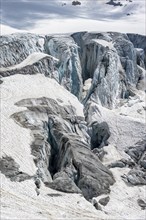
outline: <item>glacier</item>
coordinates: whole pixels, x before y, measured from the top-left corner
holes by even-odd
[[[146,181],[145,176],[146,151],[145,108],[145,98],[146,84],[145,80],[146,70],[146,36],[134,34],[126,34],[115,32],[78,32],[73,34],[51,35],[40,35],[23,33],[1,36],[0,43],[1,50],[0,59],[2,118],[2,143],[0,165],[2,184],[2,218],[18,218],[35,219],[75,218],[96,219],[98,215],[100,219],[111,219],[116,218],[135,219],[139,218],[144,219],[146,206],[144,194]],[[25,209],[19,209],[19,205]],[[27,208],[26,201],[29,205]]]

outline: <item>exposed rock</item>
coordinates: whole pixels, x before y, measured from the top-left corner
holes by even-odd
[[[123,180],[127,180],[125,181],[133,185],[146,185],[146,172],[141,170],[142,169],[133,169],[126,175],[121,177],[123,177]]]
[[[28,108],[28,110],[21,112],[16,113],[12,116],[19,124],[32,130],[32,133],[35,129],[42,131],[45,135],[44,137],[40,137],[34,136],[35,140],[34,141],[35,145],[32,145],[32,152],[35,157],[36,165],[38,166],[38,170],[37,174],[50,187],[59,190],[67,192],[82,192],[85,198],[89,199],[100,194],[109,192],[109,186],[115,182],[110,171],[105,167],[101,163],[96,155],[91,152],[89,142],[89,137],[87,133],[87,129],[83,118],[77,116],[75,110],[73,106],[67,106],[63,107],[58,105],[56,101],[46,98],[41,98],[39,99],[29,99],[23,100],[17,103],[16,102],[17,106],[24,106]],[[48,132],[48,138],[49,146],[46,142],[46,149],[42,142],[46,137],[46,132]],[[52,184],[48,177],[48,181],[45,180],[47,175],[49,177],[49,170],[53,178]],[[46,123],[48,123],[48,128],[46,128]],[[47,167],[49,163],[49,168],[47,172]],[[46,171],[45,176],[44,173],[45,169]]]
[[[52,197],[56,197],[63,196],[61,194],[57,193],[51,193],[46,195],[48,195],[48,196]]]
[[[96,202],[94,205],[94,207],[98,210],[102,210],[102,207],[100,206],[101,205]]]
[[[97,122],[93,122],[91,125],[91,130],[89,130],[89,133],[91,133],[91,149],[97,148],[101,148],[107,145],[108,143],[108,141],[107,141],[110,136],[110,133],[108,125],[106,122],[99,123]]]
[[[97,203],[96,199],[93,198],[91,202],[92,202],[93,206],[98,210],[102,210],[102,208],[98,202]]]
[[[6,177],[10,178],[11,181],[17,181],[19,182],[27,180],[33,178],[27,174],[23,172],[19,171],[19,167],[20,167],[14,160],[14,159],[8,156],[6,156],[1,158],[0,159],[0,170]]]
[[[126,164],[121,161],[116,161],[114,162],[109,165],[108,164],[108,168],[113,168],[118,167],[122,168],[126,166]]]
[[[68,193],[81,193],[80,189],[77,186],[68,175],[64,172],[59,172],[57,176],[55,175],[53,179],[53,182],[51,183],[46,183],[46,186],[50,187],[57,190]]]
[[[36,165],[38,168],[37,172],[37,176],[42,179],[42,181],[46,182],[48,181],[52,181],[52,178],[49,172],[48,173],[49,160],[51,153],[51,147],[47,141],[48,137],[48,129],[47,124],[43,121],[46,119],[47,121],[47,116],[45,110],[46,109],[42,107],[42,112],[39,111],[39,107],[35,106],[37,107],[33,109],[30,111],[19,112],[11,116],[18,123],[22,126],[26,128],[28,128],[32,130],[32,134],[34,138],[34,140],[31,145],[31,152],[34,157],[34,161]],[[27,106],[31,106],[31,100],[27,102],[27,100],[23,100],[15,104],[18,106],[22,106],[22,103]],[[42,98],[42,106],[45,101],[45,97],[43,100]],[[39,98],[38,101],[39,103]]]
[[[127,154],[135,161],[135,165],[131,171],[129,171],[129,173],[123,178],[127,178],[127,181],[134,185],[146,185],[146,143],[145,138],[144,140],[137,142],[134,147],[129,147],[126,151]]]
[[[66,170],[68,166],[73,165],[75,169],[77,172],[77,178],[74,177],[74,181],[75,181],[77,185],[81,190],[86,199],[89,199],[96,195],[96,196],[100,194],[101,193],[110,191],[109,190],[109,184],[113,184],[113,180],[110,175],[109,171],[105,169],[94,154],[92,154],[87,143],[81,141],[79,136],[74,135],[67,133],[59,122],[59,118],[55,118],[57,119],[51,123],[51,129],[50,127],[51,134],[54,144],[54,148],[58,149],[59,153],[57,157],[57,161],[54,161],[60,169]],[[65,156],[63,157],[63,159],[61,155]],[[102,182],[101,184],[101,180],[102,178]]]
[[[123,158],[119,161],[116,162],[121,162],[122,164],[121,163],[121,167],[123,163],[123,167],[124,166],[131,168],[134,168],[136,164],[133,159],[129,158],[125,159]]]
[[[36,187],[39,189],[41,185],[40,179],[36,179],[35,182]]]
[[[103,158],[106,153],[103,148],[94,148],[92,151],[93,153],[97,155],[100,160],[102,161]]]
[[[137,202],[139,206],[143,209],[146,209],[146,201],[145,203],[142,199],[138,199]]]
[[[141,141],[140,141],[135,144],[135,146],[130,147],[126,150],[124,151],[138,164],[140,164],[144,159],[145,161],[146,145],[146,139],[145,139]]]
[[[106,206],[110,200],[110,197],[108,195],[107,197],[101,198],[99,201],[99,202],[101,205]]]
[[[37,195],[37,197],[40,193],[41,182],[40,179],[37,178],[35,181],[36,188],[35,188]]]

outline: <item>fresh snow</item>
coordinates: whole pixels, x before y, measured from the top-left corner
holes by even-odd
[[[113,49],[114,48],[113,45],[112,40],[111,42],[105,41],[107,40],[97,39],[93,39],[92,41],[97,43],[100,44],[105,47],[110,47],[108,48]]]

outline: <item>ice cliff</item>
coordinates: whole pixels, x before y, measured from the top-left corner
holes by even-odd
[[[140,35],[138,36],[133,34],[107,33],[88,33],[82,32],[73,34],[70,36],[65,35],[63,36],[58,35],[54,36],[41,36],[29,34],[20,34],[8,36],[1,36],[1,67],[6,67],[18,64],[25,59],[31,54],[35,52],[42,52],[50,55],[58,59],[58,61],[50,58],[42,57],[41,61],[34,58],[34,65],[29,69],[30,64],[26,67],[29,71],[24,68],[17,70],[22,74],[27,74],[27,72],[37,72],[42,73],[50,77],[55,79],[68,90],[76,96],[85,103],[92,98],[93,99],[100,104],[111,109],[117,107],[119,99],[129,98],[128,97],[131,91],[131,87],[137,88],[142,83],[141,89],[145,91],[144,78],[145,77],[143,69],[145,69],[146,52],[145,37]],[[91,85],[85,97],[82,97],[83,85],[90,77],[92,80]],[[14,74],[14,69],[3,69],[0,70],[3,71],[2,75],[5,76]]]

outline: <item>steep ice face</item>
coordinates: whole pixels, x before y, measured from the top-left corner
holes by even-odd
[[[13,34],[11,35],[6,35],[1,37],[0,40],[1,56],[0,54],[1,61],[0,63],[1,67],[6,67],[10,66],[15,65],[22,62],[23,60],[27,58],[27,56],[33,53],[34,52],[44,52],[43,41],[44,43],[44,37],[42,36],[37,35],[33,34]]]
[[[138,71],[137,66],[136,51],[133,45],[128,39],[124,38],[121,36],[114,38],[113,36],[114,46],[115,47],[120,58],[122,66],[125,71],[127,83],[133,85],[134,87],[137,83],[139,74]]]
[[[103,106],[106,106],[112,109],[116,107],[116,103],[118,98],[119,98],[120,85],[119,83],[120,79],[119,68],[119,58],[116,52],[112,51],[113,50],[108,50],[105,54],[102,61],[97,67],[94,73],[93,79],[92,82],[92,86],[91,86],[85,99],[84,102],[85,104],[88,100],[88,99],[97,101],[97,102]]]
[[[83,101],[84,105],[88,100],[93,100],[98,103],[111,109],[116,107],[118,102],[118,98],[125,98],[129,92],[129,87],[132,86],[136,87],[139,80],[141,74],[138,66],[137,68],[137,52],[133,45],[129,40],[126,34],[114,33],[110,32],[106,33],[87,33],[83,32],[73,34],[72,36],[77,43],[79,47],[79,53],[81,61],[83,81],[85,81],[89,78],[92,78],[92,83],[90,88],[87,93],[86,97]]]
[[[15,67],[22,67],[17,69],[17,73],[28,74],[41,73],[54,79],[76,96],[85,103],[89,100],[93,100],[101,105],[111,109],[116,107],[119,103],[119,99],[127,98],[130,93],[131,87],[139,88],[145,91],[145,82],[144,84],[145,76],[145,37],[143,36],[121,34],[116,32],[98,33],[79,32],[71,35],[62,35],[44,36],[21,34],[2,37],[1,49],[1,63],[2,67],[10,67],[6,71],[2,71],[1,75],[4,76],[15,74]],[[83,89],[83,83],[89,79],[93,79],[89,89],[82,96]],[[21,65],[24,64],[30,64],[26,58],[30,54],[29,60],[32,56],[33,58],[32,65]],[[37,52],[44,52],[43,58],[41,61],[36,53]],[[57,59],[47,59],[47,53]],[[139,39],[142,39],[141,44]]]
[[[146,37],[142,35],[136,34],[127,34],[128,37],[130,41],[131,41],[135,48],[139,48],[139,49],[143,50],[144,54],[143,56],[143,60],[145,65],[145,70],[146,68]]]
[[[55,57],[59,60],[59,62],[56,67],[58,69],[59,77],[59,83],[65,87],[68,90],[75,95],[80,99],[81,99],[82,91],[82,80],[81,65],[78,53],[78,47],[74,41],[70,36],[55,36],[51,37],[47,36],[45,42],[45,48],[47,52],[51,55]]]

